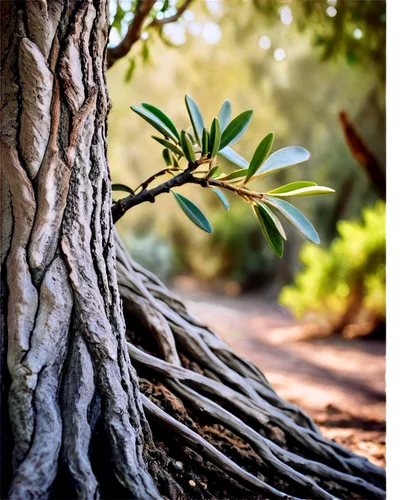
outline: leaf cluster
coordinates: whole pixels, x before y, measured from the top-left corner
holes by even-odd
[[[278,215],[282,215],[307,238],[314,243],[319,243],[319,237],[311,222],[293,205],[286,200],[295,197],[330,193],[334,192],[331,188],[320,186],[310,181],[297,181],[262,193],[251,190],[248,185],[252,181],[276,172],[287,167],[299,164],[309,159],[310,155],[307,150],[299,146],[286,147],[273,152],[274,133],[270,132],[265,135],[256,148],[252,158],[248,161],[232,148],[245,133],[251,122],[253,110],[249,109],[232,118],[232,109],[230,101],[226,100],[208,128],[198,106],[191,96],[185,95],[185,103],[190,123],[189,127],[179,131],[171,119],[160,109],[148,103],[130,107],[133,111],[152,126],[161,135],[151,136],[162,148],[162,156],[168,168],[159,173],[164,174],[188,173],[187,182],[196,183],[213,191],[220,199],[225,209],[229,211],[229,202],[222,190],[230,191],[251,206],[263,234],[270,247],[278,257],[282,257],[286,238],[286,234]],[[191,201],[173,190],[176,201],[187,217],[197,226],[207,232],[212,232],[211,224],[199,208]],[[217,160],[221,156],[237,169],[227,173],[219,171]],[[123,189],[134,195],[137,191],[121,185],[114,186],[115,191]],[[150,182],[148,181],[139,186],[145,189]],[[159,174],[149,179],[154,180]]]

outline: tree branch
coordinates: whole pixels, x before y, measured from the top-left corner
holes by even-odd
[[[154,19],[150,25],[151,26],[161,26],[169,23],[176,22],[183,14],[187,9],[192,2],[194,0],[185,0],[185,2],[178,8],[176,13],[175,14],[165,18],[159,19]]]
[[[127,33],[123,40],[115,47],[108,48],[107,53],[107,65],[109,69],[118,60],[128,54],[133,44],[139,40],[141,36],[143,25],[157,0],[139,0],[135,12],[134,18],[129,26]]]
[[[249,198],[256,198],[261,199],[265,195],[259,192],[251,191],[243,187],[237,187],[231,184],[211,178],[210,179],[195,177],[193,174],[194,170],[204,163],[201,159],[197,161],[189,164],[187,169],[182,172],[171,179],[151,189],[146,189],[150,182],[155,179],[158,175],[152,176],[149,180],[142,183],[140,187],[145,187],[137,194],[131,194],[126,197],[119,200],[112,206],[112,210],[113,222],[115,223],[124,215],[126,211],[133,207],[145,202],[154,203],[157,196],[164,193],[169,193],[172,188],[179,187],[185,184],[196,184],[206,188],[212,186],[232,191],[241,196]]]
[[[349,120],[346,112],[341,110],[339,117],[344,133],[347,144],[353,156],[366,172],[373,185],[379,193],[381,198],[384,200],[386,199],[386,177],[384,173],[381,169],[375,155],[370,150],[362,138]]]
[[[116,61],[128,54],[131,48],[141,37],[143,26],[157,0],[139,0],[133,20],[129,26],[127,33],[123,40],[116,47],[112,47],[107,50],[107,65],[110,69]],[[177,9],[176,13],[168,17],[160,19],[154,19],[149,25],[149,27],[159,27],[169,23],[176,22],[183,14],[194,0],[185,0],[181,6]]]

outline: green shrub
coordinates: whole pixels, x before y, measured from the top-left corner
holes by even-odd
[[[333,330],[339,326],[344,327],[343,320],[346,324],[369,320],[372,328],[386,319],[385,272],[386,234],[386,207],[384,202],[378,201],[375,206],[364,209],[361,222],[351,221],[340,221],[337,226],[339,236],[325,249],[307,243],[300,249],[300,259],[305,268],[296,275],[293,285],[284,287],[279,297],[280,303],[290,309],[297,318],[322,318],[330,323]]]

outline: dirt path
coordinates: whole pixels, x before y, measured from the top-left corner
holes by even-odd
[[[266,304],[261,296],[232,298],[198,294],[192,295],[178,289],[177,294],[185,297],[185,301],[192,313],[209,325],[235,350],[254,362],[264,373],[281,396],[299,405],[312,415],[325,435],[349,447],[380,465],[385,466],[385,342],[365,339],[347,340],[336,337],[331,337],[309,340],[304,339],[304,328],[294,322],[288,314],[276,304]]]

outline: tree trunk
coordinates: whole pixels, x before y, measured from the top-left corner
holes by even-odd
[[[106,121],[109,105],[105,77],[105,58],[108,35],[108,3],[102,0],[38,0],[26,2],[1,2],[1,58],[2,282],[1,370],[2,374],[2,498],[211,498],[334,498],[383,498],[384,471],[322,436],[312,420],[298,408],[279,398],[258,369],[237,355],[212,332],[193,318],[160,281],[131,260],[112,228],[110,184],[106,145]]]

